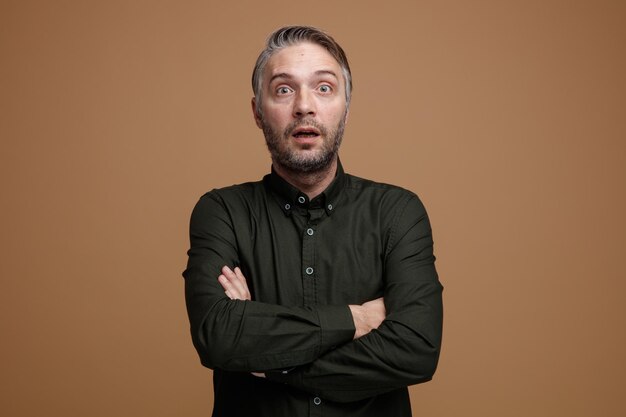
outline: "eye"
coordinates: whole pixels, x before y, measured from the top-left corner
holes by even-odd
[[[319,91],[323,93],[329,93],[332,91],[332,87],[330,85],[324,84],[319,86]]]
[[[283,86],[276,88],[276,93],[279,95],[283,95],[288,94],[292,91],[289,87]]]

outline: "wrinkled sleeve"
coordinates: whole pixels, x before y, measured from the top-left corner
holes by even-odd
[[[385,288],[384,296],[387,315],[380,327],[367,335],[326,353],[311,363],[295,369],[288,373],[270,372],[267,378],[290,385],[332,401],[345,402],[360,400],[410,385],[430,380],[435,372],[440,352],[443,313],[442,290],[434,265],[433,244],[431,228],[425,209],[417,197],[413,195],[404,204],[392,229],[390,242],[386,251],[384,272]]]
[[[288,307],[252,301],[229,300],[217,279],[224,264],[231,267],[239,264],[237,241],[234,230],[232,214],[228,212],[221,197],[214,191],[203,196],[193,210],[190,225],[190,244],[187,267],[183,274],[185,281],[185,296],[193,343],[199,355],[202,364],[207,367],[233,371],[260,371],[293,367],[309,363],[328,351],[331,347],[351,340],[355,330],[348,306],[322,306],[313,308]]]

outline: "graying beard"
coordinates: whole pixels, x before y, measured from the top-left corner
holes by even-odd
[[[273,159],[285,167],[294,172],[305,173],[313,173],[323,171],[331,164],[338,152],[343,136],[345,125],[345,119],[344,117],[333,134],[333,141],[330,150],[323,149],[324,152],[318,157],[311,159],[297,157],[294,153],[290,152],[285,155],[280,152],[276,142],[283,140],[288,140],[288,132],[292,131],[296,126],[307,124],[312,125],[323,131],[323,134],[328,132],[323,127],[314,122],[302,121],[297,121],[293,123],[285,129],[286,133],[281,137],[275,132],[262,120],[263,131],[268,149]]]

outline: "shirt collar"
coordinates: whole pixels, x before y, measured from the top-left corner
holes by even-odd
[[[290,215],[295,208],[299,207],[307,209],[323,208],[329,216],[336,210],[341,194],[345,186],[346,180],[346,175],[343,169],[341,162],[338,157],[336,174],[331,184],[320,194],[310,201],[307,195],[289,183],[279,175],[276,172],[272,167],[271,173],[265,176],[263,181],[267,189],[272,191],[285,214]]]

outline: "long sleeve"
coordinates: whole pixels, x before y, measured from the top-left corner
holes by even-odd
[[[409,198],[392,228],[390,240],[385,254],[384,279],[385,289],[384,294],[387,316],[379,328],[363,337],[324,354],[311,363],[295,369],[288,373],[268,373],[269,379],[279,381],[329,400],[343,402],[360,400],[413,384],[430,380],[436,369],[440,350],[443,311],[441,294],[442,290],[434,265],[433,244],[430,224],[424,207],[415,195]]]
[[[354,331],[354,326],[348,306],[320,306],[313,308],[289,307],[252,301],[229,300],[217,279],[223,265],[234,266],[239,264],[239,240],[246,237],[236,236],[233,214],[227,210],[222,199],[215,193],[208,193],[198,202],[192,214],[190,226],[190,248],[187,268],[183,274],[185,278],[185,295],[193,342],[204,366],[233,371],[259,371],[292,367],[309,363],[335,346],[351,341]]]

